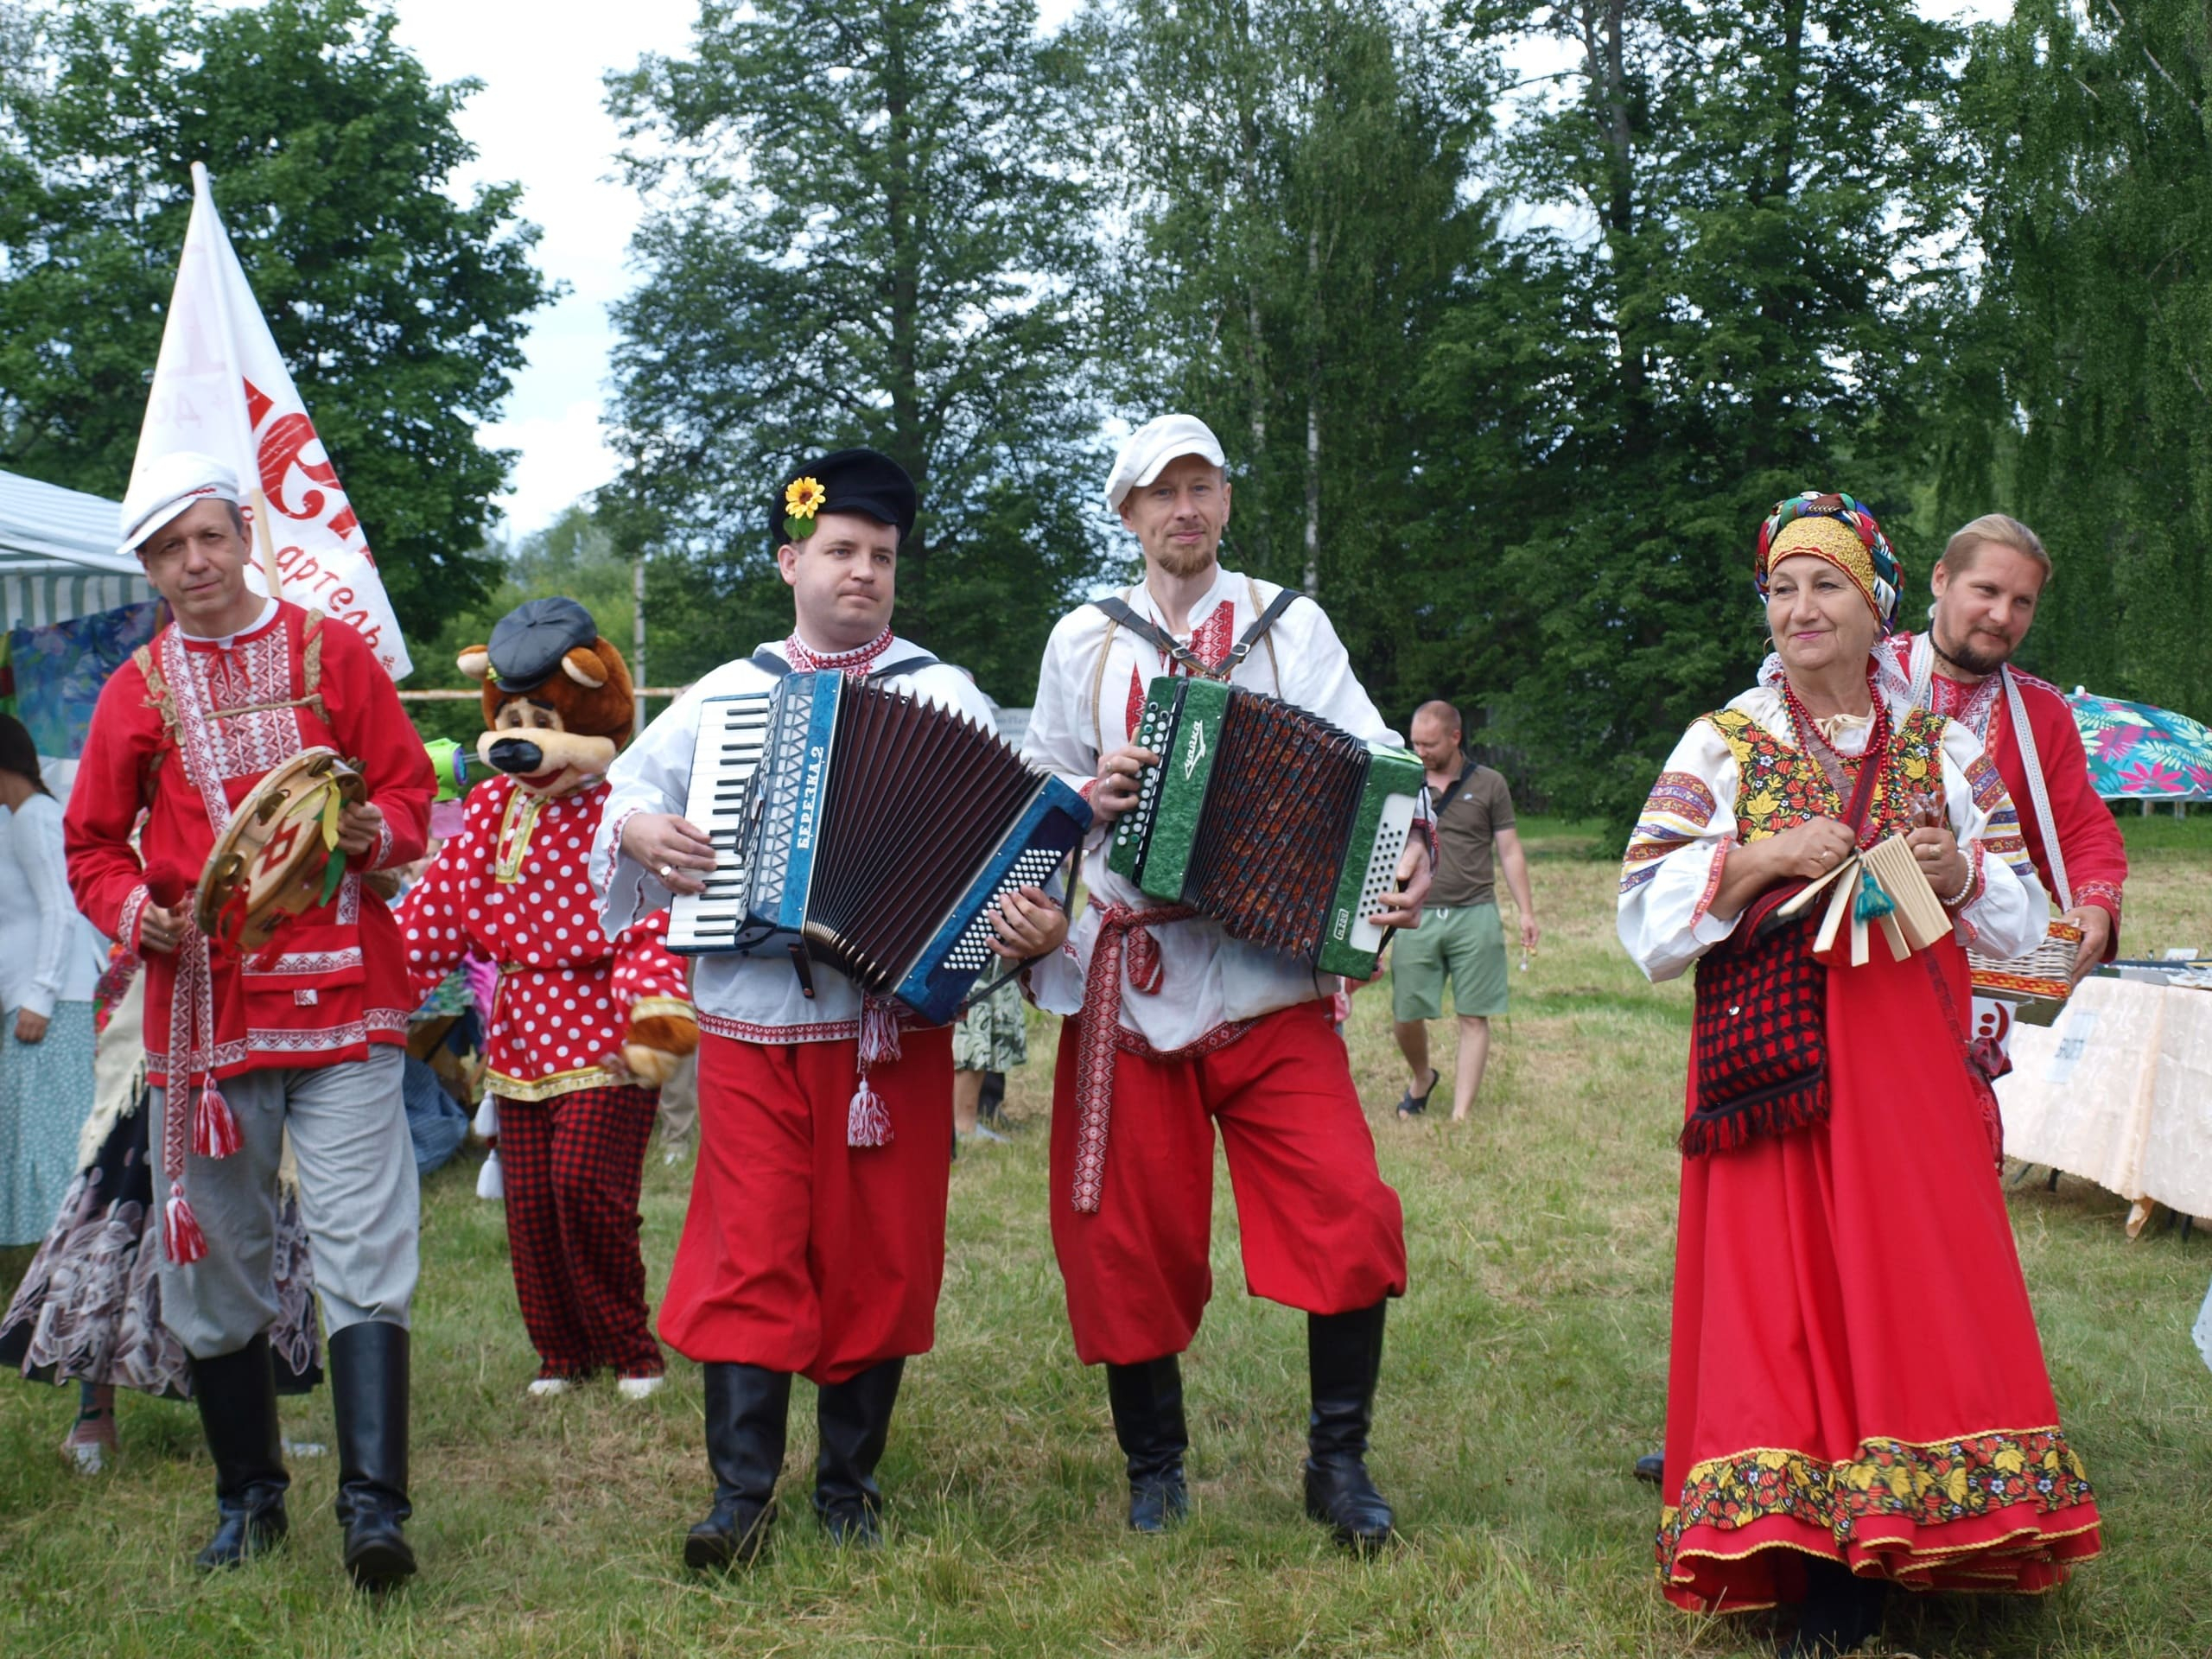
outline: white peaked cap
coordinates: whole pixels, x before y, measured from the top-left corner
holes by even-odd
[[[241,499],[238,479],[231,467],[205,454],[180,449],[160,455],[135,473],[121,505],[121,553],[134,554],[147,537],[189,507],[206,499],[238,505]]]
[[[1105,487],[1108,507],[1116,512],[1128,491],[1152,484],[1168,462],[1183,454],[1198,454],[1225,471],[1225,454],[1211,429],[1202,420],[1186,414],[1172,414],[1155,418],[1135,430],[1122,445]]]

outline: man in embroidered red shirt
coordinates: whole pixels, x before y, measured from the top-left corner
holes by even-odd
[[[1930,576],[1935,601],[1925,632],[1895,634],[1878,655],[1885,691],[1894,706],[1919,706],[1965,724],[1980,738],[2019,813],[2027,850],[2047,891],[2083,935],[2074,965],[2076,978],[2116,954],[2127,855],[2113,815],[2094,792],[2078,728],[2059,688],[2014,669],[2010,660],[2024,644],[2053,566],[2035,531],[2005,514],[1979,517],[1953,535]]]
[[[189,1355],[194,1395],[216,1468],[219,1529],[198,1559],[205,1568],[234,1566],[284,1535],[284,1489],[268,1329],[277,1315],[270,1262],[282,1139],[289,1128],[328,1338],[346,1566],[358,1585],[380,1589],[415,1570],[405,1539],[409,1306],[416,1276],[418,1191],[400,1087],[409,997],[401,940],[385,906],[360,877],[420,857],[436,780],[389,678],[359,635],[247,585],[248,543],[235,476],[212,458],[177,452],[140,469],[123,505],[123,550],[137,553],[175,620],[103,687],[65,819],[70,880],[79,906],[100,931],[140,950],[147,962],[145,1037],[164,1210],[162,1313]],[[191,894],[232,813],[271,768],[318,745],[353,760],[365,779],[366,801],[343,810],[337,843],[349,867],[331,901],[305,912],[251,962],[214,947],[192,922]]]
[[[700,1146],[688,1213],[659,1318],[663,1338],[703,1365],[708,1458],[716,1482],[713,1509],[687,1535],[683,1559],[695,1570],[751,1561],[768,1534],[785,1446],[791,1375],[801,1372],[817,1383],[818,1453],[813,1505],[825,1531],[837,1542],[875,1543],[881,1497],[874,1479],[907,1358],[930,1350],[944,1265],[953,1090],[951,1027],[902,1027],[894,1006],[863,999],[850,979],[820,963],[804,982],[784,957],[710,954],[695,958]],[[988,701],[963,672],[891,632],[899,549],[917,516],[916,486],[889,456],[861,448],[825,455],[779,482],[767,516],[782,578],[793,590],[792,634],[709,672],[614,760],[590,863],[603,928],[619,937],[715,869],[714,847],[685,817],[702,699],[768,690],[791,671],[836,671],[961,712],[986,730],[995,729]],[[1065,911],[1029,887],[997,918],[1001,955],[1020,960],[1055,951],[1067,934]],[[918,822],[897,833],[927,835]]]

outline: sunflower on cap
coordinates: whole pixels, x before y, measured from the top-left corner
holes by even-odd
[[[1755,586],[1762,602],[1767,599],[1770,573],[1777,563],[1790,556],[1812,556],[1829,563],[1848,577],[1868,603],[1885,636],[1895,630],[1903,581],[1902,563],[1873,515],[1852,496],[1841,493],[1822,493],[1806,492],[1777,503],[1759,529],[1755,556]]]
[[[912,530],[918,510],[918,493],[910,475],[895,460],[875,450],[860,447],[824,454],[782,474],[771,501],[768,517],[772,538],[782,544],[802,544],[814,534],[823,514],[856,513],[897,530],[902,541]]]

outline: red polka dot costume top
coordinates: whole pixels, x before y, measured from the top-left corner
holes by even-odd
[[[601,927],[587,874],[588,858],[610,791],[603,781],[567,795],[545,798],[501,775],[478,785],[467,798],[462,832],[448,842],[398,909],[410,980],[417,998],[427,995],[473,948],[499,965],[501,976],[486,1040],[487,1087],[506,1099],[533,1100],[622,1081],[611,1068],[633,1020],[658,1014],[691,1018],[683,963],[664,948],[666,911],[657,912],[610,940]]]

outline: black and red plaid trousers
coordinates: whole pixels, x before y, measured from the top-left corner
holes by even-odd
[[[583,1089],[538,1101],[498,1100],[499,1145],[512,1261],[522,1317],[546,1377],[581,1377],[604,1365],[625,1377],[660,1376],[665,1362],[650,1329],[639,1242],[641,1218],[638,1206],[643,1162],[657,1108],[653,1092],[633,1085]]]

